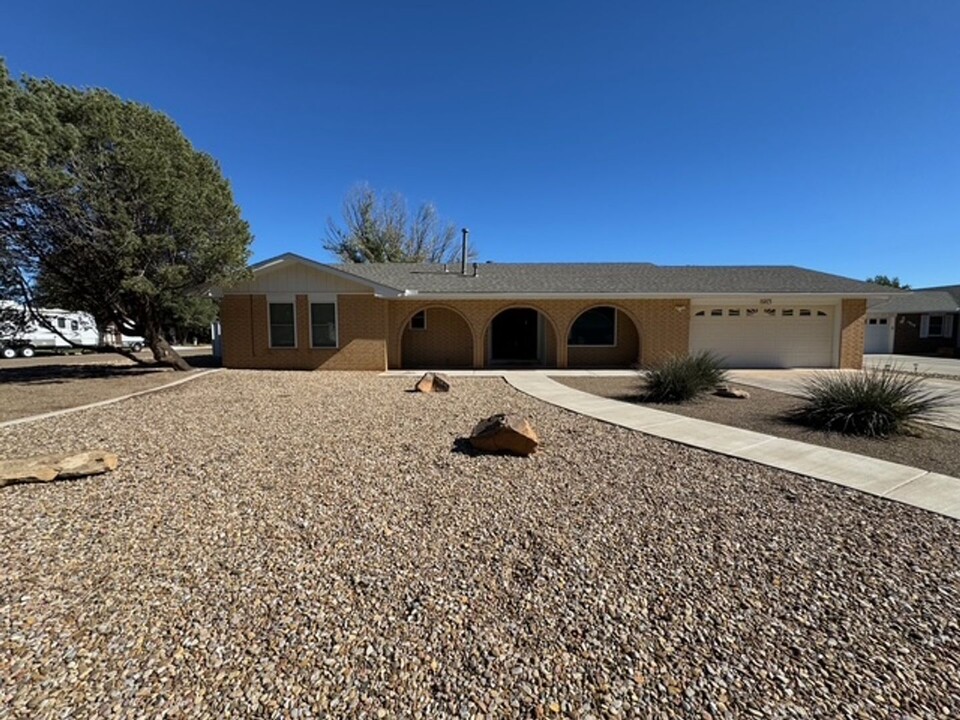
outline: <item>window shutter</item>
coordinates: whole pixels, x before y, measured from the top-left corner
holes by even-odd
[[[954,317],[955,316],[951,315],[944,316],[942,336],[945,338],[949,338],[953,336],[953,331]]]
[[[927,338],[929,331],[929,315],[921,315],[920,332],[920,338]]]

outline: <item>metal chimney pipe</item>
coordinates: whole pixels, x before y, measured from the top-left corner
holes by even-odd
[[[469,228],[462,228],[462,241],[461,264],[461,275],[466,276],[468,242]]]

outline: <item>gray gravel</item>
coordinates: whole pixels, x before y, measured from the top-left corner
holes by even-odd
[[[570,414],[520,395],[497,379],[456,380],[450,396],[407,393],[413,381],[362,374],[229,371],[121,404],[0,431],[0,456],[105,445],[120,453],[122,465],[113,475],[73,482],[6,488],[0,499],[0,717],[698,717],[945,717],[960,715],[960,522],[760,466],[687,448]],[[507,410],[528,414],[544,442],[532,458],[472,456],[457,442],[482,416]]]

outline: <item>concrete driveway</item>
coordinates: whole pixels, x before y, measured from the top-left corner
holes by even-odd
[[[954,376],[960,379],[960,359],[956,358],[923,357],[917,356],[888,354],[869,354],[864,356],[864,367],[901,367],[905,370],[924,374],[947,375]]]
[[[816,374],[857,372],[846,370],[770,369],[762,370],[728,370],[730,380],[735,383],[762,388],[791,395],[799,395],[804,382]],[[948,395],[948,402],[938,418],[930,423],[954,430],[960,431],[960,368],[955,379],[924,378],[924,383],[931,389]],[[904,358],[909,356],[865,356],[869,358],[892,357]],[[892,366],[898,364],[908,370],[913,368],[903,363],[891,363]],[[911,356],[911,360],[930,360],[938,361],[942,359],[916,358]],[[937,372],[937,374],[948,374],[942,371],[919,370],[922,372]],[[952,362],[960,365],[960,361],[954,360]],[[879,366],[883,367],[886,363],[881,362]],[[871,361],[868,366],[875,366]]]

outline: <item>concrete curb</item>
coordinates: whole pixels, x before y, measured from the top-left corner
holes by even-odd
[[[108,405],[136,397],[156,392],[177,386],[196,379],[222,371],[225,368],[213,368],[215,369],[200,370],[195,373],[164,385],[108,399],[71,408],[67,408],[37,415],[0,422],[0,429],[17,425],[72,413],[84,410]]]
[[[960,479],[896,463],[673,414],[662,410],[638,406],[592,395],[557,383],[545,374],[537,375],[503,372],[505,381],[519,391],[553,405],[609,423],[694,447],[757,463],[842,486],[941,514],[960,520]]]

